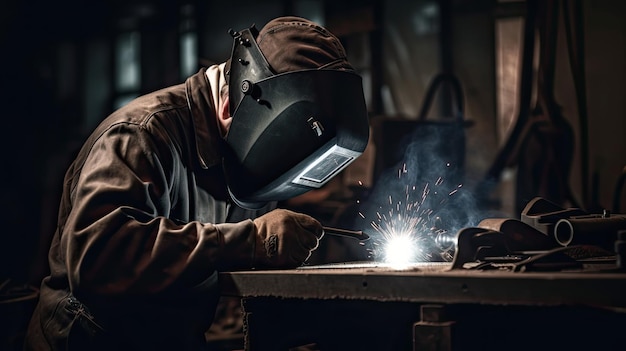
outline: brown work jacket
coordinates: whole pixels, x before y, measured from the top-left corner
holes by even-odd
[[[28,327],[25,350],[205,350],[204,334],[211,324],[219,297],[217,271],[250,267],[254,227],[252,219],[266,212],[276,204],[271,204],[258,211],[244,210],[229,202],[221,166],[222,142],[216,118],[217,86],[223,82],[222,66],[214,66],[196,73],[183,83],[138,98],[107,117],[87,139],[65,176],[57,226],[49,253],[50,274],[42,281],[38,303]]]

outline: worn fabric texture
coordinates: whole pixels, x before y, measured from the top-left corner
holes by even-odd
[[[109,116],[92,133],[66,173],[57,226],[49,254],[50,275],[41,283],[39,300],[26,334],[25,350],[115,350],[201,350],[206,348],[204,334],[211,324],[219,297],[217,274],[219,270],[250,266],[254,253],[255,228],[251,219],[269,211],[275,203],[257,211],[244,210],[229,202],[221,165],[222,140],[217,125],[214,103],[219,80],[224,80],[221,67],[215,66],[201,71],[187,79],[185,83],[142,96]]]
[[[289,16],[277,18],[267,23],[259,32],[257,39],[258,46],[270,65],[275,74],[305,69],[325,69],[354,70],[348,61],[345,49],[337,37],[324,28],[309,20],[300,17]]]

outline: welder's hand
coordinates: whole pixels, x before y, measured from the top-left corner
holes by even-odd
[[[319,245],[319,241],[323,235],[322,225],[315,219],[307,215],[283,209],[276,209],[254,220],[256,231],[256,244],[253,265],[257,268],[293,268],[302,265]]]

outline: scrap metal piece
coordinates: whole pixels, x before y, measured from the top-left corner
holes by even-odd
[[[455,248],[455,254],[450,269],[462,269],[466,263],[475,262],[479,259],[477,256],[479,251],[490,250],[499,251],[498,254],[505,254],[511,251],[506,246],[503,236],[498,232],[484,228],[472,227],[461,229],[457,234]]]
[[[626,229],[626,214],[612,214],[606,210],[601,213],[590,213],[579,208],[563,208],[558,205],[540,197],[536,197],[528,203],[521,214],[521,221],[550,236],[559,246],[586,245],[595,245],[611,251],[617,238],[618,231]]]
[[[552,202],[540,197],[536,197],[530,201],[521,212],[521,221],[531,226],[547,235],[551,236],[554,230],[554,227],[557,221],[563,218],[574,216],[588,215],[588,213],[579,208],[564,208]]]
[[[493,257],[498,257],[502,260],[518,260],[526,257],[528,252],[533,252],[549,250],[557,246],[551,238],[527,224],[515,219],[492,218],[481,221],[478,226],[462,229],[457,234],[455,251],[456,253],[453,259],[452,269],[458,269],[471,262],[484,261],[486,257],[493,261]]]
[[[503,233],[508,247],[513,251],[529,251],[548,250],[557,246],[551,235],[542,232],[542,231],[519,220],[507,218],[489,218],[481,221],[477,227],[485,228]]]
[[[593,244],[607,249],[612,250],[618,237],[618,231],[626,229],[626,215],[605,215],[596,216],[583,216],[560,219],[556,224],[554,230],[554,238],[560,245],[564,246],[586,244]]]
[[[520,220],[504,218],[488,218],[480,222],[477,227],[466,228],[459,231],[456,236],[455,251],[451,269],[467,268],[494,269],[509,269],[515,272],[533,270],[557,270],[579,268],[607,269],[607,264],[618,266],[624,263],[617,264],[616,253],[623,251],[623,242],[618,238],[618,233],[626,230],[626,215],[612,215],[606,210],[601,214],[592,214],[576,208],[565,209],[539,197],[534,199],[526,206]]]

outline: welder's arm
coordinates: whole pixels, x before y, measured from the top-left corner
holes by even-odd
[[[282,210],[269,213],[256,219],[235,223],[203,223],[199,221],[184,223],[170,219],[169,215],[177,205],[174,199],[183,195],[173,193],[175,174],[172,165],[178,153],[170,149],[171,142],[153,142],[153,138],[162,136],[149,133],[133,125],[117,125],[95,143],[84,163],[80,176],[72,181],[72,208],[63,227],[62,244],[68,273],[74,287],[84,291],[116,295],[131,292],[135,294],[153,293],[167,290],[180,291],[193,287],[210,278],[217,269],[286,268],[300,265],[317,245],[317,241],[322,232],[321,225],[310,217]]]
[[[240,226],[246,222],[234,224],[220,224],[216,226],[223,236],[223,248],[218,261],[218,269],[223,270],[246,268],[292,268],[302,265],[310,256],[312,252],[316,249],[323,234],[322,226],[317,220],[307,215],[283,209],[276,209],[252,221],[246,221],[250,229],[247,236],[242,237]]]

